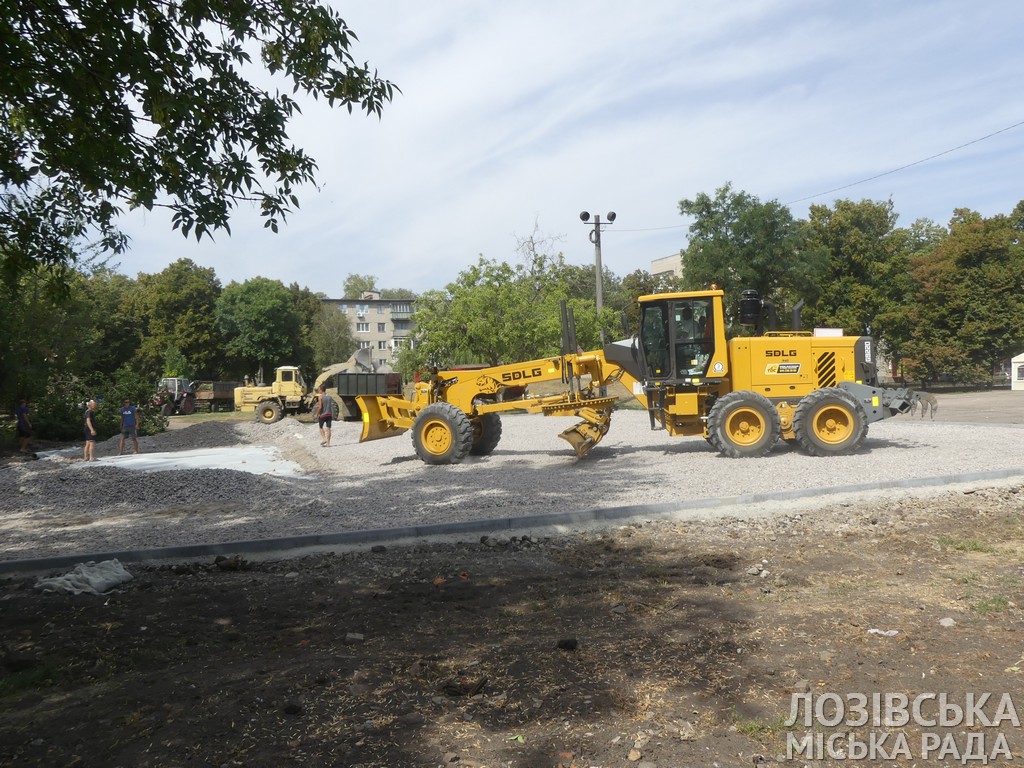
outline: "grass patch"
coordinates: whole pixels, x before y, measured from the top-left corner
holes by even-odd
[[[972,571],[965,575],[961,576],[956,579],[956,582],[962,584],[971,584],[976,583],[980,580],[980,576],[975,572]]]
[[[771,721],[764,721],[759,719],[743,720],[737,720],[734,724],[738,732],[751,739],[760,742],[766,741],[773,737],[775,734],[786,730],[786,717],[780,717]]]
[[[0,677],[0,698],[13,695],[19,692],[53,685],[58,675],[56,667],[46,664],[42,664],[28,669],[14,672]]]
[[[240,422],[251,421],[255,419],[255,413],[250,412],[246,413],[231,411],[220,411],[216,412],[207,412],[203,413],[197,412],[192,414],[169,417],[175,424],[186,424],[188,425],[213,421],[218,422]]]
[[[974,605],[974,609],[979,615],[986,616],[996,613],[1000,613],[1008,609],[1009,605],[1009,601],[1006,597],[999,595],[994,596],[981,599]]]
[[[938,544],[943,547],[953,549],[957,551],[968,552],[995,553],[995,549],[992,545],[972,539],[943,535],[938,538]]]

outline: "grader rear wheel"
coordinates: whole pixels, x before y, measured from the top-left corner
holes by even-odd
[[[794,416],[794,428],[799,446],[810,455],[819,456],[839,455],[851,453],[861,445],[867,434],[867,421],[863,409],[853,396],[839,388],[826,388],[811,392],[798,403]]]
[[[777,410],[765,396],[747,390],[730,393],[718,399],[708,415],[708,441],[724,455],[734,458],[765,456],[779,439],[781,432],[780,420]]]
[[[414,447],[419,458],[426,463],[435,465],[460,463],[473,446],[473,426],[465,413],[451,404],[442,402],[429,405],[422,409],[415,419],[411,430]]]

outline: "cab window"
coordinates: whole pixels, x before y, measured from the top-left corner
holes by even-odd
[[[641,325],[641,341],[647,378],[665,378],[671,374],[668,357],[668,332],[666,306],[660,304],[644,306],[643,315]]]

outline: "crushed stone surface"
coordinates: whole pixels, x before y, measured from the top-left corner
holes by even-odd
[[[675,438],[651,429],[646,411],[616,411],[608,436],[587,456],[579,460],[557,434],[573,422],[530,415],[503,416],[503,438],[493,453],[452,466],[427,466],[416,457],[409,435],[359,444],[359,423],[336,423],[331,448],[321,447],[317,425],[288,418],[270,426],[254,422],[206,422],[140,439],[142,452],[179,451],[222,446],[267,445],[302,468],[299,477],[281,477],[230,469],[193,469],[142,473],[103,459],[117,455],[118,437],[96,445],[97,462],[85,465],[77,453],[0,466],[0,561],[83,553],[96,553],[493,519],[497,522],[546,514],[628,508],[640,515],[704,518],[730,514],[753,515],[823,506],[850,495],[889,498],[940,492],[949,482],[974,483],[978,473],[1000,473],[982,484],[1019,481],[1024,474],[1024,426],[935,422],[899,417],[871,425],[864,445],[855,455],[825,458],[809,457],[782,441],[763,459],[730,459],[720,456],[701,438]]]

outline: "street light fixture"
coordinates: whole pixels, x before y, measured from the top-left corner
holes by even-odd
[[[600,325],[600,317],[603,305],[603,276],[601,246],[601,231],[602,223],[600,215],[594,215],[592,229],[589,235],[591,241],[595,247],[596,308],[598,319],[602,347],[605,342],[603,329]],[[582,222],[589,223],[592,215],[586,211],[582,211],[579,216]],[[606,217],[605,225],[612,223],[616,220],[616,212],[609,212]]]

